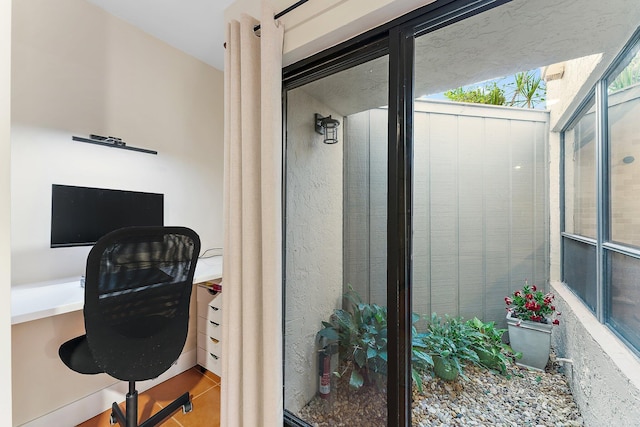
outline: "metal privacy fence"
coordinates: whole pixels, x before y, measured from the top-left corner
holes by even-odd
[[[494,320],[504,325],[504,296],[521,287],[524,280],[546,287],[549,277],[548,116],[547,111],[434,101],[416,102],[414,121],[413,186],[413,311],[421,314],[458,315],[468,318],[477,316],[486,321]],[[367,300],[386,306],[386,276],[387,148],[386,109],[375,109],[345,117],[344,176],[344,234],[343,271],[345,288],[349,283]]]

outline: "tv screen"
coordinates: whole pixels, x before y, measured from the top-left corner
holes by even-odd
[[[51,247],[87,246],[95,244],[99,238],[116,229],[128,226],[164,226],[164,194],[105,189],[52,184]]]

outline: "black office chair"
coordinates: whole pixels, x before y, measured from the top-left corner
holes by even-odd
[[[123,427],[149,427],[157,425],[182,406],[184,413],[191,411],[192,405],[188,391],[138,426],[138,395],[134,382],[152,379],[167,371],[180,355],[185,343],[188,330],[189,308],[194,272],[200,248],[200,240],[196,233],[185,227],[130,227],[117,230],[106,235],[97,242],[88,255],[86,271],[84,313],[86,334],[66,342],[59,348],[59,356],[70,369],[85,374],[106,373],[129,384],[125,413],[113,402],[110,424],[118,423]]]

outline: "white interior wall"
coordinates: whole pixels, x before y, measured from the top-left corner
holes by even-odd
[[[12,4],[11,0],[1,0],[0,5],[0,237],[0,291],[0,340],[5,343],[9,342],[11,334],[11,315],[10,296],[11,274],[11,251],[10,192],[10,129],[11,109],[10,105],[11,83],[11,8]],[[0,425],[11,425],[12,416],[11,349],[10,345],[3,345],[0,349],[0,402]]]
[[[165,193],[165,224],[190,226],[201,235],[203,249],[222,246],[222,73],[162,43],[94,6],[78,0],[53,3],[40,0],[18,2],[14,9],[12,104],[12,184],[13,240],[12,249],[13,285],[83,274],[88,247],[50,249],[51,184],[60,184]],[[128,145],[157,150],[158,156],[71,141],[71,135],[86,136],[92,134],[120,136]],[[37,259],[38,268],[32,268]]]
[[[163,43],[83,0],[23,0],[13,4],[11,131],[11,156],[11,192],[7,192],[12,217],[11,232],[13,236],[11,248],[12,285],[83,274],[88,247],[50,249],[51,187],[53,183],[165,193],[165,224],[189,226],[200,234],[203,250],[222,245],[223,133],[223,77],[221,72]],[[12,371],[13,425],[19,425],[91,394],[114,382],[104,375],[86,376],[71,371],[58,360],[57,347],[83,330],[82,312],[74,312],[13,326],[10,351],[15,362]],[[157,150],[158,156],[71,141],[71,135],[87,136],[91,133],[122,137],[128,145]],[[195,339],[191,333],[184,350],[195,348]]]

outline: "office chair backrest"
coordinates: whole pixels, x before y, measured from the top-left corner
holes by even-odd
[[[117,230],[106,235],[97,242],[88,255],[86,272],[84,316],[87,340],[95,361],[107,374],[124,381],[139,381],[155,378],[167,370],[180,354],[184,346],[188,331],[189,305],[195,268],[200,249],[200,241],[198,235],[190,229],[182,227],[131,227]]]

